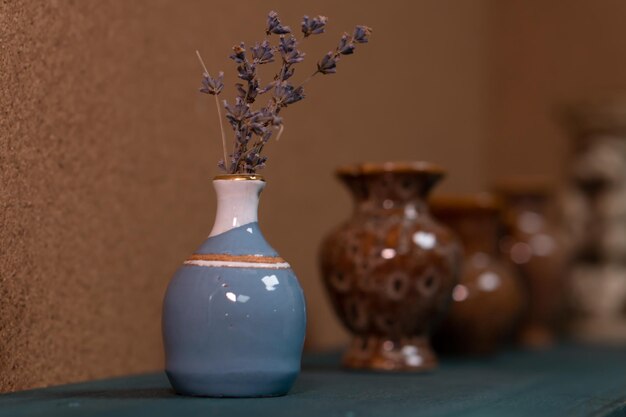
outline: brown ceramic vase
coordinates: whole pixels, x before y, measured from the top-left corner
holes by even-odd
[[[553,187],[542,179],[517,178],[501,181],[495,188],[505,205],[504,216],[505,234],[500,243],[500,249],[503,254],[518,271],[528,294],[528,305],[519,335],[519,343],[527,347],[536,348],[550,347],[556,340],[557,331],[564,303],[566,268],[566,252],[562,238],[552,220],[555,201]]]
[[[563,109],[563,122],[570,136],[570,155],[567,168],[567,177],[562,189],[562,205],[566,234],[571,253],[568,306],[568,330],[575,339],[586,342],[606,344],[624,344],[626,340],[626,96],[617,96],[574,103]]]
[[[448,314],[436,331],[434,339],[435,347],[442,352],[458,354],[483,355],[494,353],[509,338],[513,335],[523,307],[524,291],[518,277],[508,264],[499,260],[498,245],[500,222],[500,205],[496,199],[486,194],[480,194],[471,196],[435,198],[431,203],[433,215],[458,234],[464,248],[463,268],[459,283],[454,287],[452,304]]]
[[[320,262],[323,280],[337,315],[354,337],[342,360],[347,368],[387,371],[420,371],[434,368],[438,362],[429,340],[430,330],[447,309],[460,268],[460,245],[452,233],[430,216],[426,200],[429,191],[442,178],[444,171],[428,162],[407,163],[363,164],[339,169],[336,174],[352,193],[355,204],[352,216],[327,236],[321,245]]]

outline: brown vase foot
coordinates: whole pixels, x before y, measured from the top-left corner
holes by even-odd
[[[354,337],[343,358],[343,365],[348,368],[365,370],[411,372],[427,371],[437,367],[438,362],[435,354],[430,345],[429,340],[425,337],[404,338],[397,340],[372,336],[365,337]]]
[[[585,343],[608,344],[614,344],[623,345],[626,341],[626,320],[620,317],[602,316],[577,319],[571,324],[569,330],[572,337],[576,340]]]

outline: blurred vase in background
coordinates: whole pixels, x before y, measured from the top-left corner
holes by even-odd
[[[477,195],[439,197],[432,200],[431,204],[433,216],[457,233],[464,247],[464,255],[463,268],[460,280],[453,290],[453,300],[450,310],[441,324],[435,332],[434,341],[435,347],[438,351],[458,354],[483,355],[493,353],[507,341],[515,332],[522,310],[526,294],[515,271],[506,262],[502,262],[498,249],[501,204],[490,194],[475,194]]]
[[[500,242],[500,250],[518,271],[528,295],[528,304],[522,320],[519,336],[519,344],[532,348],[541,348],[553,345],[556,341],[562,322],[565,300],[567,269],[567,252],[562,235],[554,217],[557,212],[555,189],[547,180],[535,177],[515,177],[501,180],[495,188],[504,205],[503,219],[504,235]]]
[[[569,163],[568,178],[564,188],[564,211],[569,239],[572,243],[573,261],[571,272],[572,287],[571,296],[571,307],[575,318],[570,329],[575,337],[590,341],[606,342],[613,341],[626,341],[626,98],[600,101],[590,101],[570,106],[564,112],[564,122],[571,136],[572,150]]]
[[[442,316],[449,305],[453,288],[457,281],[460,268],[461,252],[459,243],[453,234],[431,217],[426,200],[431,189],[445,174],[440,168],[425,162],[407,163],[363,164],[339,169],[336,174],[351,192],[355,203],[352,216],[328,235],[321,245],[320,262],[323,280],[337,315],[354,337],[342,361],[346,367],[390,371],[418,371],[434,368],[437,364],[436,356],[431,347],[429,334],[433,326]]]

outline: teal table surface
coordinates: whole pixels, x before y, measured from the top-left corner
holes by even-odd
[[[507,352],[490,359],[443,359],[440,368],[428,374],[386,374],[343,371],[338,366],[339,355],[318,355],[305,357],[302,373],[290,394],[284,397],[252,399],[220,399],[183,397],[173,393],[164,374],[160,373],[115,378],[0,395],[0,416],[14,417],[27,416],[204,416],[273,416],[326,416],[349,417],[382,416],[398,417],[409,416],[626,416],[626,348],[609,348],[565,346],[542,352]]]

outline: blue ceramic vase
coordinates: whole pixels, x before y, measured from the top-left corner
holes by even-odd
[[[164,299],[162,324],[166,361],[166,373],[174,389],[180,394],[198,396],[225,397],[256,397],[284,395],[289,391],[299,372],[306,325],[305,304],[302,290],[291,268],[266,241],[260,231],[257,220],[258,199],[265,183],[261,177],[252,175],[226,175],[216,177],[213,183],[217,193],[218,203],[215,222],[209,237],[182,265],[171,280]]]

